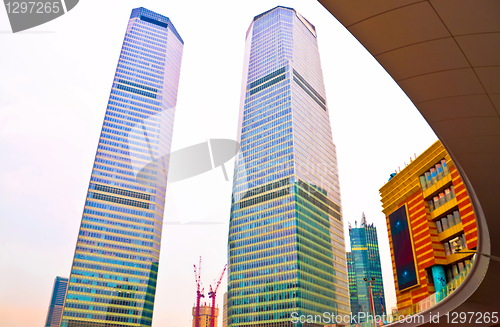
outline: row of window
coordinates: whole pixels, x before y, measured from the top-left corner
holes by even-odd
[[[273,155],[271,160],[267,163],[264,163],[262,169],[258,170],[259,169],[253,169],[253,171],[246,171],[246,176],[244,177],[248,180],[255,180],[264,178],[270,176],[274,173],[282,171],[288,171],[292,172],[295,170],[295,166],[291,160],[284,162],[278,162],[283,157],[275,158]],[[275,149],[278,150],[283,149],[283,147],[289,145],[284,151],[289,154],[293,151],[292,146],[288,144],[293,142],[292,141],[284,143],[275,146]]]
[[[233,274],[242,271],[250,269],[255,269],[257,266],[260,269],[266,266],[280,265],[286,262],[293,261],[297,261],[297,253],[285,252],[286,253],[281,253],[277,255],[273,253],[273,255],[260,260],[240,263],[241,264],[231,264],[231,273]],[[291,246],[287,246],[285,247],[281,247],[278,249],[291,248]]]
[[[110,172],[115,174],[124,175],[128,176],[132,178],[132,180],[136,179],[136,174],[132,169],[128,170],[119,169],[114,166],[105,165],[97,164],[98,163],[94,164],[94,170],[102,170]],[[145,172],[141,171],[141,175],[145,175]]]
[[[234,290],[227,296],[232,297],[237,297],[235,296],[241,297],[247,295],[258,294],[262,293],[266,294],[272,292],[280,291],[284,290],[288,290],[299,287],[296,280],[295,281],[276,283],[272,283],[264,284],[254,287]]]
[[[117,297],[119,293],[119,289],[112,289],[114,290],[109,289],[99,288],[92,288],[79,286],[75,286],[71,282],[68,287],[68,294],[75,292],[91,294],[102,295],[108,296]],[[140,300],[144,300],[146,294],[134,292],[130,292],[127,296],[127,298]]]
[[[261,115],[258,120],[254,121],[250,121],[243,122],[242,134],[246,133],[246,132],[262,126],[266,123],[276,120],[278,118],[282,117],[289,115],[287,119],[292,119],[291,114],[292,110],[289,103],[286,103],[273,108],[274,110],[267,112],[267,115]]]
[[[267,99],[268,103],[274,102],[273,98],[277,95],[282,95],[282,96],[290,94],[290,83],[279,83],[271,86],[267,88],[265,92],[255,94],[247,96],[245,99],[243,110],[243,115],[244,121],[252,115],[255,110],[265,106],[265,105]]]
[[[161,61],[155,60],[146,56],[145,56],[143,52],[136,51],[132,49],[123,49],[122,54],[121,52],[120,58],[124,58],[128,61],[137,62],[143,65],[148,63],[157,66],[154,68],[157,68],[161,70],[165,68],[165,59],[164,61],[163,57]]]
[[[141,147],[149,147],[154,150],[158,150],[158,146],[159,140],[156,138],[146,140],[143,134],[142,137],[137,135],[133,133],[129,133],[126,137],[122,136],[118,133],[114,133],[115,131],[106,128],[101,131],[101,139],[107,139],[125,143],[125,144],[129,144]]]
[[[292,128],[292,121],[290,120],[280,125],[276,125],[270,126],[269,125],[267,129],[262,129],[260,133],[258,133],[252,137],[249,136],[251,135],[241,135],[241,146],[246,146],[244,145],[249,144],[257,140],[264,139],[278,132],[282,131],[286,133]]]
[[[280,157],[274,158],[270,160],[268,157],[262,157],[262,159],[253,161],[249,164],[244,166],[246,168],[238,171],[234,179],[238,181],[242,179],[240,178],[254,179],[257,177],[262,177],[262,174],[258,174],[260,170],[264,170],[269,173],[270,172],[280,171],[287,168],[295,168],[293,159],[295,158],[291,151],[286,154]],[[240,184],[235,186],[233,190],[233,194],[243,191],[247,194],[245,185]]]
[[[437,195],[436,195],[430,200],[428,202],[429,207],[430,211],[436,210],[437,209],[454,198],[455,198],[455,193],[454,188],[455,187],[451,186],[450,187],[445,189]]]
[[[436,182],[440,180],[449,173],[449,169],[448,167],[445,159],[442,159],[433,167],[419,177],[420,183],[423,190],[425,190],[436,183]]]
[[[140,318],[135,318],[128,316],[115,316],[107,315],[91,314],[87,314],[79,312],[65,311],[64,316],[67,317],[83,318],[99,320],[100,320],[129,323],[134,323],[136,324],[140,322]]]
[[[154,234],[150,234],[133,232],[127,230],[112,228],[105,227],[92,224],[87,224],[88,220],[86,220],[82,222],[81,228],[84,228],[90,230],[103,231],[101,232],[119,234],[128,236],[137,237],[143,239],[154,240],[158,242],[159,242],[159,237],[155,237]]]
[[[119,110],[114,110],[111,107],[110,110],[107,110],[105,116],[105,121],[113,122],[128,127],[127,129],[128,133],[134,133],[137,135],[143,135],[143,141],[147,141],[146,136],[150,137],[158,138],[160,135],[160,124],[155,122],[151,119],[138,119],[133,117],[129,115],[122,115],[117,112]]]
[[[94,280],[85,279],[73,276],[69,282],[73,285],[78,284],[95,286],[99,288],[109,288],[115,290],[115,297],[124,298],[133,298],[136,292],[147,292],[148,287],[118,284],[112,281]]]
[[[148,36],[149,35],[147,34],[152,35],[152,33],[149,33],[143,29],[136,28],[142,26],[137,24],[132,29],[127,32],[127,36],[132,36],[131,38],[137,40],[141,42],[140,44],[145,46],[147,49],[151,48],[150,44],[151,45],[153,45],[157,46],[164,51],[165,51],[167,45],[167,41],[166,38],[159,38]]]
[[[269,293],[253,297],[247,297],[231,300],[232,314],[243,314],[255,312],[269,311],[286,309],[295,306],[295,301],[283,301],[284,300],[293,299],[297,297],[296,290],[287,292]],[[275,301],[282,301],[281,303],[262,304],[268,302],[272,302]],[[245,306],[243,307],[237,308],[237,306]],[[252,304],[251,307],[247,305]]]
[[[154,53],[160,54],[164,53],[166,48],[165,45],[161,44],[156,45],[154,44],[155,42],[148,41],[144,39],[141,35],[137,36],[132,34],[133,33],[127,33],[124,39],[124,45],[126,42],[128,43],[139,46],[147,51],[156,52]]]
[[[119,131],[127,131],[122,134],[121,134],[129,137],[136,136],[136,134],[131,133],[131,129],[130,126],[128,126],[118,125],[111,122],[105,120],[103,124],[103,128],[109,127],[109,128],[113,129],[109,132],[117,134],[115,135],[120,135]],[[144,140],[144,135],[143,133],[138,135],[137,139]],[[148,130],[148,134],[151,134],[157,131],[149,130]],[[130,136],[127,135],[131,134],[130,135]]]
[[[243,179],[236,181],[237,185],[245,182],[248,188],[258,187],[272,181],[287,177],[289,177],[294,174],[294,167],[290,167],[290,168],[278,171],[275,173],[271,173],[265,176],[251,180],[252,179]],[[269,157],[270,160],[280,157],[291,152],[292,148],[289,148],[282,150],[271,155]],[[234,210],[236,210],[240,207],[235,207]]]
[[[463,233],[458,236],[450,240],[445,242],[443,245],[444,245],[445,253],[447,256],[457,252],[463,249],[467,249],[467,244],[465,234],[464,235]]]
[[[124,306],[135,307],[143,308],[143,305],[145,310],[152,310],[152,306],[140,300],[127,298],[122,300],[115,297],[111,298],[111,299],[106,297],[104,298],[96,296],[80,294],[81,293],[70,293],[65,297],[69,300],[82,301],[98,303],[109,304],[112,300],[113,304]]]
[[[142,75],[140,76],[149,76],[151,81],[160,83],[163,82],[163,73],[161,70],[157,70],[156,74],[151,73],[149,69],[148,71],[142,69],[143,67],[136,65],[132,63],[128,63],[124,60],[120,60],[118,63],[117,68],[117,72],[132,73],[138,73]],[[155,104],[157,103],[157,101],[144,99],[143,101]],[[136,98],[136,99],[141,101],[141,98]],[[124,70],[119,70],[119,69],[123,69]]]
[[[127,219],[113,220],[100,218],[84,215],[82,221],[91,223],[95,223],[113,226],[119,227],[121,228],[132,229],[142,233],[146,232],[147,233],[154,233],[160,235],[162,230],[158,228],[152,228],[149,226],[144,226],[136,224],[132,224],[124,223]],[[140,219],[136,219],[138,223],[142,224],[142,221]],[[129,217],[124,217],[127,218]]]
[[[101,150],[108,151],[123,155],[125,158],[129,158],[133,155],[134,158],[141,159],[147,162],[151,160],[155,158],[150,155],[144,155],[134,152],[135,153],[128,152],[130,151],[123,150],[120,148],[106,146],[102,144],[111,143],[113,143],[103,140],[102,139],[99,143],[98,147],[98,151]]]
[[[271,269],[268,274],[260,274],[264,277],[255,278],[253,279],[249,279],[246,277],[241,277],[241,275],[236,276],[239,278],[233,278],[230,274],[229,279],[229,289],[231,290],[248,287],[252,288],[256,286],[261,285],[272,283],[278,283],[284,281],[295,279],[297,278],[297,270],[293,268],[297,266],[294,264],[290,266],[281,266],[275,270],[271,276]],[[280,270],[278,275],[278,269]]]
[[[125,267],[131,267],[145,269],[150,269],[152,264],[153,263],[148,263],[144,264],[142,263],[132,262],[125,260],[118,260],[114,259],[95,256],[88,255],[86,254],[76,253],[75,256],[75,260],[79,259],[80,260],[91,261],[99,263],[108,264],[119,265]]]
[[[87,207],[91,207],[103,209],[112,211],[125,213],[130,214],[137,216],[141,216],[150,218],[154,218],[156,216],[152,213],[148,212],[144,210],[141,211],[124,207],[121,207],[115,206],[105,203],[94,202],[88,199],[85,205]]]
[[[287,129],[281,129],[277,130],[274,134],[259,138],[254,141],[256,142],[249,143],[248,140],[240,148],[240,153],[244,153],[246,151],[250,149],[255,148],[255,149],[260,147],[264,144],[268,144],[268,143],[273,141],[273,140],[281,138],[285,136],[291,136],[293,131],[291,127]]]
[[[154,156],[158,156],[158,152],[157,150],[152,154],[149,148],[146,147],[142,148],[135,146],[133,146],[112,141],[106,138],[102,138],[99,140],[99,144],[105,145],[109,145],[113,147],[113,149],[119,149],[123,151],[123,154],[127,153],[129,156],[132,155],[135,157],[139,157],[144,159],[146,160],[150,160]],[[150,155],[147,156],[141,155],[140,153],[145,153]]]
[[[159,77],[153,77],[146,75],[139,71],[129,71],[131,70],[125,68],[121,69],[122,68],[117,67],[115,74],[115,77],[120,76],[122,74],[128,77],[139,78],[145,81],[149,81],[156,84],[163,84],[163,79]]]
[[[119,242],[127,244],[133,244],[143,246],[153,246],[153,242],[140,241],[135,239],[120,237],[110,235],[103,233],[98,233],[85,230],[81,229],[79,234],[80,236],[85,237],[89,237],[101,239],[110,241]]]
[[[127,308],[123,308],[116,306],[102,306],[83,304],[67,302],[65,306],[65,307],[70,308],[72,308],[84,310],[89,310],[97,312],[101,312],[114,313],[130,315],[139,315],[141,311]],[[116,303],[112,303],[113,305]]]
[[[100,272],[80,270],[75,269],[71,273],[72,276],[81,276],[97,278],[101,279],[112,280],[120,282],[134,283],[139,284],[149,284],[152,280],[149,278],[141,279],[128,276],[119,275]],[[156,279],[153,280],[156,281]]]
[[[113,187],[106,185],[90,183],[90,189],[94,189],[98,191],[102,191],[104,192],[127,196],[149,201],[151,200],[151,195],[137,192],[119,188]]]
[[[88,194],[88,198],[92,198],[105,201],[117,203],[126,205],[131,206],[147,209],[154,210],[154,204],[133,200],[125,198],[122,198],[105,194],[97,193],[93,192],[89,192]]]
[[[436,221],[436,224],[438,233],[440,233],[452,227],[457,224],[461,223],[461,219],[460,214],[458,210],[455,210],[455,211]]]
[[[164,41],[166,36],[168,35],[167,30],[163,29],[151,28],[151,26],[143,23],[139,21],[137,23],[133,24],[133,26],[131,30],[135,30],[141,33],[146,35],[150,35],[154,38],[151,39],[158,39],[158,41]]]
[[[238,220],[237,224],[249,222],[254,220],[253,216],[257,219],[273,214],[269,212],[263,212],[267,209],[274,209],[275,204],[277,211],[276,213],[289,211],[286,209],[280,209],[282,205],[284,205],[292,199],[281,199],[275,200],[271,202],[264,202],[258,207],[248,207],[241,209],[237,205],[242,201],[253,200],[248,198],[257,194],[265,193],[271,190],[270,188],[269,190],[254,194],[245,192],[239,194],[233,195],[231,218],[243,217],[249,215],[254,214],[256,215],[251,216],[246,220]],[[251,183],[256,185],[242,185],[244,189],[250,190],[248,189],[254,190],[263,189],[272,184],[268,183],[267,184],[261,183],[263,184]],[[256,197],[252,198],[256,200]],[[250,186],[255,186],[251,188]]]
[[[291,98],[290,89],[290,85],[286,84],[281,88],[277,89],[272,92],[266,92],[266,98],[250,97],[255,98],[252,102],[248,97],[243,108],[243,117],[242,121],[245,122],[249,121],[252,122],[258,119],[260,114],[274,108],[274,104],[283,105],[281,104],[289,103]]]
[[[291,236],[285,237],[281,239],[270,238],[268,241],[259,243],[249,242],[239,242],[242,243],[250,243],[248,244],[240,244],[239,248],[237,242],[229,242],[229,250],[230,256],[235,256],[240,254],[244,254],[252,252],[256,252],[262,250],[263,250],[294,243],[296,239],[295,235]]]
[[[293,244],[288,244],[290,245],[280,246],[276,248],[255,253],[247,253],[241,256],[229,256],[229,263],[231,267],[231,271],[233,266],[239,263],[244,262],[255,260],[257,259],[280,255],[285,253],[289,253],[296,250],[296,246]]]
[[[236,191],[238,187],[244,186],[242,187],[248,188],[248,185],[241,185],[242,180],[245,182],[250,179],[251,173],[255,174],[254,171],[259,172],[253,167],[266,165],[269,167],[279,164],[285,168],[294,168],[294,165],[289,164],[284,165],[283,163],[287,163],[293,159],[294,155],[293,150],[289,142],[284,143],[275,145],[272,153],[259,157],[257,154],[251,157],[257,159],[250,161],[243,159],[238,160],[238,165],[237,170],[235,174],[235,185]],[[289,147],[284,148],[285,144]]]
[[[121,119],[123,124],[130,122],[136,123],[130,126],[135,126],[135,130],[131,130],[131,132],[140,133],[144,135],[144,129],[146,129],[148,134],[155,133],[153,134],[158,135],[158,132],[161,126],[161,123],[157,121],[159,117],[155,115],[154,116],[148,115],[140,115],[134,114],[133,110],[120,110],[117,108],[109,107],[106,112],[106,116],[115,117]],[[143,142],[147,139],[143,136]],[[125,113],[121,115],[119,112]],[[133,116],[139,116],[138,118]]]
[[[112,257],[121,258],[129,260],[136,260],[146,262],[151,262],[156,259],[151,257],[146,257],[133,254],[124,253],[120,252],[107,250],[106,248],[100,248],[98,249],[87,247],[82,246],[77,244],[76,251],[77,252],[81,254],[86,253],[92,254],[103,255],[111,258]]]
[[[73,269],[83,268],[84,269],[90,269],[102,271],[108,271],[113,273],[117,273],[129,275],[142,276],[149,277],[153,272],[153,270],[147,271],[137,270],[128,268],[126,269],[122,267],[117,267],[109,265],[96,264],[92,263],[88,263],[79,261],[75,261],[73,264]],[[88,293],[93,293],[107,295],[113,295],[113,292],[101,293],[92,292],[92,289],[79,290],[75,288],[74,291]]]
[[[111,184],[120,187],[132,189],[141,192],[155,194],[157,193],[156,185],[151,186],[153,187],[148,187],[141,183],[141,184],[137,183],[137,180],[132,181],[132,183],[127,182],[127,181],[111,179],[106,179],[100,178],[96,176],[91,176],[91,182],[95,182],[105,184]],[[130,168],[130,161],[127,162],[124,158],[120,156],[113,153],[108,153],[102,152],[97,154],[96,158],[96,162],[102,163],[106,165],[113,166],[115,165],[119,167]],[[122,164],[119,160],[127,163]],[[107,160],[103,158],[109,158],[112,160]]]
[[[91,239],[80,238],[78,241],[78,245],[83,245],[96,246],[102,248],[113,249],[113,250],[133,252],[137,253],[144,254],[154,255],[154,257],[158,257],[158,252],[153,250],[154,249],[135,247],[131,246],[119,245],[107,242],[100,242],[99,240]]]
[[[259,134],[265,130],[273,127],[279,125],[284,122],[289,121],[292,119],[290,107],[287,103],[281,106],[282,107],[275,108],[277,112],[276,114],[272,115],[270,119],[264,119],[260,121],[254,122],[256,123],[243,124],[241,133],[247,137],[257,134]]]
[[[93,221],[98,222],[107,223],[111,225],[123,226],[123,221],[127,221],[153,226],[155,225],[155,222],[150,220],[138,218],[133,216],[119,215],[119,214],[101,211],[92,210],[92,209],[85,208],[83,218],[87,221]],[[131,225],[125,224],[131,227],[128,228],[134,228],[141,230],[153,232],[154,229],[146,227],[136,225]],[[117,222],[106,219],[98,219],[89,215],[104,217],[118,220]],[[132,226],[137,226],[133,227]]]
[[[126,91],[131,92],[144,96],[156,99],[159,96],[156,94],[154,94],[150,92],[143,91],[139,89],[126,86],[121,84],[117,84],[116,88]]]
[[[129,57],[127,52],[122,52],[122,53],[119,60],[123,63],[129,64],[135,67],[142,68],[146,69],[151,69],[151,71],[156,73],[164,71],[165,69],[164,65],[162,66],[155,65],[147,61],[144,61]]]

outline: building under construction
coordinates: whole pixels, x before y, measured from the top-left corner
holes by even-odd
[[[192,327],[216,327],[219,310],[216,306],[216,299],[217,291],[220,285],[226,269],[228,265],[225,265],[218,279],[214,281],[214,285],[210,285],[208,296],[211,300],[211,305],[207,305],[205,302],[202,306],[201,303],[201,298],[204,298],[204,289],[201,283],[201,263],[202,261],[200,256],[200,258],[198,266],[194,265],[194,270],[196,286],[196,303],[192,310],[193,320]]]
[[[199,307],[199,308],[198,320],[199,324],[196,324],[197,308],[196,306],[193,307],[192,312],[193,318],[193,322],[192,327],[211,327],[211,324],[212,308],[210,305],[206,305],[206,302],[205,304]],[[214,325],[217,326],[217,320],[219,312],[219,308],[214,308],[214,313],[213,317],[214,321]]]

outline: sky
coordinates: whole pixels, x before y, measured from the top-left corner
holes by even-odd
[[[377,226],[388,308],[396,306],[385,218],[381,210],[379,191],[394,170],[402,169],[415,156],[427,149],[437,138],[411,102],[387,73],[363,47],[330,13],[314,0],[178,1],[84,0],[64,16],[24,32],[12,34],[5,10],[0,11],[0,327],[32,327],[44,325],[55,276],[69,276],[86,193],[103,118],[126,26],[132,9],[140,5],[169,17],[185,42],[173,137],[173,151],[214,138],[236,139],[242,75],[245,34],[253,17],[278,5],[293,7],[316,27],[332,128],[333,140],[337,147],[344,224],[360,220],[362,213]],[[227,237],[232,183],[224,179],[222,170],[217,169],[190,179],[170,184],[167,191],[161,255],[153,327],[189,327],[192,321],[191,308],[195,300],[194,265],[202,255],[202,280],[206,289],[220,274],[227,259]],[[224,277],[217,302],[222,308],[222,295],[228,286]],[[234,161],[226,163],[228,174],[232,176]]]

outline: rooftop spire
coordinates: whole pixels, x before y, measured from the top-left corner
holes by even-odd
[[[361,225],[360,227],[366,227],[366,217],[364,211],[362,214]]]

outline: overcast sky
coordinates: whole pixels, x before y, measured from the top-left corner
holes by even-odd
[[[173,139],[174,150],[198,143],[210,138],[236,138],[243,61],[245,33],[253,17],[278,5],[293,7],[316,26],[334,139],[337,146],[344,224],[360,219],[363,211],[378,228],[388,309],[396,305],[385,221],[378,191],[392,173],[431,145],[437,138],[406,96],[381,67],[329,12],[314,0],[283,1],[265,0],[243,1],[215,0],[172,1],[82,0],[72,11],[53,21],[25,32],[12,34],[5,10],[0,9],[0,300],[0,327],[38,327],[44,324],[55,276],[69,276],[70,269],[90,175],[101,126],[127,22],[132,8],[142,6],[170,17],[185,42]],[[222,170],[218,169],[168,186],[159,275],[153,327],[191,327],[191,308],[195,300],[193,265],[203,255],[202,279],[207,287],[220,273],[226,261],[228,224],[232,183],[225,181]],[[219,307],[226,287],[225,278],[219,293]],[[234,164],[231,160],[226,166],[231,177]],[[208,224],[192,225],[190,221],[202,221]]]

